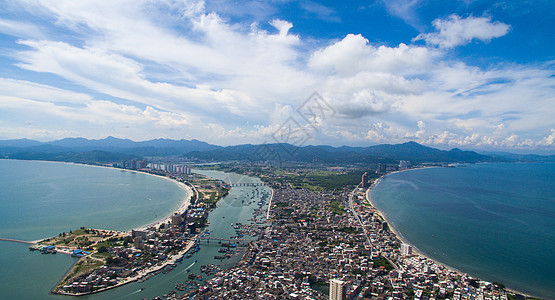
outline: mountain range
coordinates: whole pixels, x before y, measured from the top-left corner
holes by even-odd
[[[366,147],[296,146],[289,144],[268,144],[256,145],[248,144],[223,147],[196,140],[183,140],[159,139],[137,142],[127,139],[121,139],[113,137],[103,139],[67,138],[49,142],[43,142],[27,139],[0,140],[0,155],[5,158],[52,160],[80,162],[109,162],[155,156],[182,156],[193,160],[212,161],[281,161],[327,163],[396,163],[400,160],[409,160],[413,162],[444,162],[448,163],[461,162],[487,162],[515,160],[508,155],[486,155],[477,153],[473,151],[464,151],[456,148],[447,151],[429,147],[413,142],[393,145],[385,144]],[[545,156],[526,157],[545,161]]]

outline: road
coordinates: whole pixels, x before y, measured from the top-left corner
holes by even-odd
[[[349,207],[355,218],[359,223],[362,228],[368,243],[368,244],[373,252],[374,248],[369,237],[369,235],[360,217],[354,208],[354,197],[356,190],[360,187],[360,183],[349,195]],[[397,265],[388,258],[386,258],[391,265],[396,269],[399,269]]]

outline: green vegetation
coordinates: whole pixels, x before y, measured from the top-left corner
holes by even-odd
[[[88,273],[92,270],[104,265],[103,261],[93,259],[86,257],[82,257],[84,258],[79,259],[75,265],[69,270],[64,278],[58,283],[54,289],[55,292],[60,288],[66,284],[73,278],[82,274]]]
[[[505,285],[503,283],[497,282],[493,282],[492,284],[497,286],[502,289],[505,289]]]
[[[368,273],[359,269],[352,269],[352,273],[356,275],[359,274],[363,275],[364,276],[368,275],[366,274]]]
[[[283,212],[286,214],[290,214],[295,210],[291,208],[285,208],[287,209],[283,209]]]
[[[329,203],[329,204],[331,211],[336,214],[341,215],[345,213],[345,209],[343,205],[340,204],[342,203],[336,200],[334,200]]]
[[[340,229],[336,230],[338,231],[341,231],[348,234],[358,234],[362,232],[353,227],[345,227]]]
[[[301,188],[313,191],[339,190],[356,186],[361,181],[361,177],[364,172],[360,171],[348,172],[343,171],[339,172],[313,170],[293,172],[287,172],[278,169],[271,172],[275,175],[279,175],[279,177],[274,179],[277,182],[284,184],[289,184],[294,188]]]
[[[393,265],[385,258],[384,257],[380,257],[372,261],[374,266],[375,267],[379,267],[383,266],[386,270],[390,270],[394,269]]]
[[[13,159],[28,160],[60,161],[90,164],[105,163],[117,161],[136,159],[137,160],[142,160],[142,157],[137,155],[130,155],[119,153],[110,152],[95,150],[91,151],[81,152],[63,152],[53,153],[31,152],[22,152],[10,154],[9,158]]]
[[[104,249],[106,249],[110,247],[119,246],[123,245],[123,242],[121,242],[125,239],[111,238],[110,238],[108,239],[103,241],[96,244],[94,247],[99,253],[100,251],[100,249],[104,247]]]

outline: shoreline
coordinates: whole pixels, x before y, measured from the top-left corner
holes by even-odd
[[[175,213],[181,214],[185,212],[189,206],[194,192],[192,188],[186,184],[168,176],[159,175],[137,170],[122,169],[108,166],[83,164],[79,163],[67,162],[32,160],[25,160],[27,161],[56,163],[60,163],[73,165],[94,167],[139,173],[164,179],[174,183],[186,192],[185,198],[180,199],[178,207],[169,214],[154,222],[137,227],[127,231],[117,230],[109,230],[116,232],[131,234],[132,230],[144,230],[151,227],[156,227],[171,220],[171,216]],[[175,263],[179,257],[183,256],[187,252],[195,245],[196,238],[192,238],[184,249],[177,254],[170,257],[162,263],[155,265],[150,268],[143,270],[138,274],[130,278],[126,278],[122,281],[113,286],[109,286],[105,288],[91,292],[73,294],[75,293],[56,292],[50,291],[54,294],[74,296],[81,296],[98,293],[125,285],[139,280],[150,274],[161,270],[167,266]],[[37,245],[42,241],[51,237],[47,237],[32,241],[27,241],[12,239],[0,238],[3,241]],[[56,247],[57,252],[61,254],[72,255],[72,249],[60,247]],[[64,276],[68,274],[79,261],[77,259],[66,272]],[[107,230],[105,229],[94,228],[100,230]],[[90,257],[88,255],[83,257]]]
[[[376,214],[380,216],[383,220],[387,222],[388,226],[392,233],[403,243],[409,244],[413,249],[416,254],[424,257],[429,259],[438,264],[445,267],[451,271],[460,273],[467,274],[455,268],[435,260],[430,257],[411,243],[407,241],[405,237],[394,227],[387,217],[387,215],[377,208],[375,204],[373,203],[369,194],[372,188],[374,188],[384,177],[392,174],[421,169],[428,168],[437,168],[435,167],[423,167],[421,168],[416,168],[398,171],[391,172],[383,175],[377,179],[372,184],[365,192],[365,198],[368,203],[374,208]]]
[[[365,192],[365,199],[374,209],[376,214],[378,214],[383,220],[387,222],[389,228],[401,242],[410,245],[413,249],[416,255],[418,255],[428,259],[437,264],[442,266],[446,268],[450,271],[462,274],[481,280],[479,277],[473,276],[465,272],[464,272],[430,257],[430,256],[425,253],[406,240],[402,234],[398,231],[388,219],[386,214],[376,207],[376,206],[372,201],[370,195],[371,190],[384,178],[389,175],[408,171],[415,170],[430,168],[443,168],[438,166],[434,166],[432,167],[422,167],[403,170],[387,173],[375,180]],[[537,299],[543,299],[543,298],[536,296],[531,295],[508,287],[505,287],[506,290],[513,293],[520,294],[526,297]]]
[[[95,294],[126,285],[127,284],[134,282],[146,277],[151,274],[159,271],[163,269],[167,266],[175,263],[179,257],[183,256],[187,252],[194,246],[196,239],[191,239],[185,248],[178,253],[167,260],[162,264],[153,266],[150,268],[143,270],[136,275],[130,278],[126,278],[126,279],[112,286],[90,292],[80,293],[53,292],[51,291],[52,294],[64,295],[69,296],[76,296],[76,297]],[[79,261],[78,259],[74,265]],[[72,269],[70,268],[68,272]]]
[[[37,160],[31,160],[9,159],[2,158],[1,160],[28,161],[38,162],[57,163],[73,165],[79,166],[83,166],[103,168],[122,171],[126,171],[134,173],[143,174],[167,180],[172,182],[185,191],[188,194],[184,198],[179,200],[179,204],[175,210],[167,216],[163,216],[162,218],[151,223],[142,225],[138,227],[126,231],[114,229],[110,229],[94,228],[97,229],[108,230],[124,232],[131,232],[131,230],[138,230],[145,229],[152,226],[157,226],[169,220],[174,212],[183,213],[187,208],[190,204],[191,199],[194,193],[192,188],[184,183],[169,177],[145,172],[138,170],[134,170],[118,168],[111,166],[96,165],[80,163],[70,162],[57,161]],[[38,243],[46,238],[42,238],[31,242]]]

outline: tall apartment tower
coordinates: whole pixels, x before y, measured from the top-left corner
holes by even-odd
[[[385,174],[387,169],[387,168],[386,164],[379,163],[377,167],[376,172],[378,174]]]
[[[362,180],[361,184],[362,188],[366,188],[368,185],[368,175],[366,171],[362,176]]]
[[[401,243],[400,251],[402,256],[408,256],[412,255],[412,246],[408,244],[404,243],[402,245]]]
[[[343,300],[345,296],[345,290],[344,292],[345,286],[345,282],[337,279],[331,279],[330,282],[330,286],[329,299],[332,300]]]

